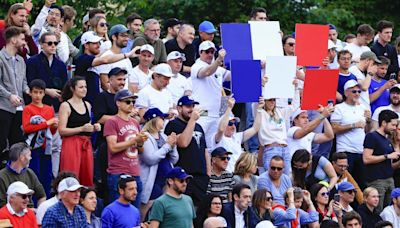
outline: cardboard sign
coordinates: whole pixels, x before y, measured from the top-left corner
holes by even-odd
[[[267,56],[283,56],[282,37],[281,39],[279,21],[249,21],[250,27],[252,47],[253,59],[258,60],[265,60]]]
[[[295,54],[298,58],[298,65],[305,66],[321,66],[324,58],[327,57],[329,32],[329,25],[301,24],[296,24],[296,41]]]
[[[293,81],[296,75],[296,66],[297,56],[267,56],[266,58],[265,75],[268,77],[268,81],[263,88],[263,97],[267,99],[274,98],[293,98],[295,93],[295,86],[293,85]]]
[[[231,60],[231,72],[232,76],[231,82],[232,92],[235,99],[237,103],[252,102],[258,102],[258,100],[261,95],[261,64],[259,60]]]
[[[245,23],[221,23],[221,33],[222,47],[226,50],[225,63],[230,63],[231,60],[252,60],[253,58],[252,49],[251,44],[250,25]]]

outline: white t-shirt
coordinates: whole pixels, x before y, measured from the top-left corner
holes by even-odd
[[[356,76],[357,79],[360,80],[364,80],[366,77],[363,72],[361,72],[359,68],[355,65],[354,65],[349,68],[349,72]],[[370,109],[370,105],[369,92],[367,89],[366,91],[362,91],[360,95],[360,100],[363,105],[369,109]]]
[[[149,84],[151,83],[153,71],[149,69],[148,75],[140,69],[138,64],[137,66],[133,68],[132,72],[133,74],[131,83],[134,83],[138,85],[139,91]]]
[[[237,132],[232,135],[232,137],[227,137],[223,135],[221,139],[217,144],[215,141],[215,134],[213,135],[212,140],[212,148],[214,149],[218,147],[222,147],[226,149],[227,151],[232,152],[231,158],[229,162],[226,170],[233,173],[235,164],[238,159],[242,153],[243,151],[241,145],[243,141],[243,132]]]
[[[351,43],[347,45],[342,49],[350,51],[352,54],[352,61],[359,62],[361,54],[364,52],[369,51],[371,51],[369,47],[367,46],[359,46],[353,43]]]
[[[109,50],[112,46],[112,44],[110,40],[103,40],[99,42],[101,43],[100,46],[100,54],[101,54]]]
[[[219,117],[219,112],[221,103],[222,91],[222,84],[227,74],[227,70],[221,67],[218,67],[215,73],[209,76],[203,78],[199,78],[198,75],[199,71],[203,68],[209,66],[209,64],[205,62],[198,58],[191,68],[192,90],[192,99],[200,103],[199,106],[204,110],[208,110],[208,117]]]
[[[290,128],[287,133],[287,138],[289,151],[291,155],[292,156],[296,150],[301,149],[305,149],[309,152],[311,153],[312,143],[316,133],[312,132],[309,133],[303,137],[299,139],[294,139],[294,135],[297,130],[301,129],[301,128],[297,126],[294,126]]]
[[[287,144],[287,132],[286,123],[292,113],[289,108],[280,108],[276,107],[276,117],[272,118],[264,109],[258,111],[261,116],[261,125],[258,134],[260,145],[266,145],[274,143],[283,144]]]
[[[184,76],[179,73],[172,77],[171,78],[167,87],[167,90],[171,93],[173,100],[174,104],[177,104],[177,101],[184,95],[185,91],[192,91],[192,80],[189,78],[184,77]]]
[[[137,100],[136,101],[136,106],[140,108],[147,108],[145,109],[154,108],[158,108],[161,112],[166,113],[168,113],[173,106],[172,97],[168,90],[167,89],[163,89],[160,91],[155,89],[149,84],[141,90],[139,91]]]
[[[381,111],[385,110],[389,110],[393,111],[397,113],[399,117],[399,121],[400,119],[400,112],[398,112],[391,106],[393,105],[390,105],[386,106],[382,106],[377,108],[374,112],[372,116],[372,120],[377,121],[377,123],[379,119],[379,115]]]
[[[394,228],[400,228],[400,216],[398,216],[394,208],[394,205],[390,205],[386,207],[385,207],[381,213],[380,215],[381,217],[384,221],[388,221],[392,223],[393,227]]]
[[[128,85],[132,82],[133,69],[131,61],[130,62],[129,58],[126,58],[119,61],[113,63],[100,65],[92,68],[91,70],[99,74],[108,74],[112,68],[119,67],[126,70],[127,72],[127,80],[125,84],[124,89],[128,89]],[[106,50],[102,55],[103,56],[105,56],[113,54],[120,54],[118,53],[114,53],[110,50]]]
[[[351,106],[344,102],[335,106],[335,110],[331,116],[331,122],[341,125],[346,125],[356,123],[360,121],[366,121],[364,115],[365,110],[367,110],[362,104]],[[355,128],[344,133],[336,135],[337,147],[336,152],[346,152],[357,153],[362,154],[363,150],[363,144],[365,136],[365,132],[364,129],[359,128]]]
[[[40,204],[38,208],[37,207],[36,216],[38,225],[41,225],[42,223],[42,221],[47,210],[47,209],[56,204],[59,200],[56,196],[53,197],[47,200]]]

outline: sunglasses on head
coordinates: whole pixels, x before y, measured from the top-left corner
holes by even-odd
[[[360,90],[352,90],[351,92],[354,94],[358,93],[359,94],[363,91]]]
[[[270,167],[271,170],[276,171],[281,171],[284,169],[281,167],[275,167],[274,166]]]
[[[99,26],[102,27],[109,27],[109,24],[107,23],[99,23]]]
[[[50,42],[45,42],[45,44],[49,45],[47,46],[52,46],[54,44],[56,46],[60,43],[57,41],[48,41]]]
[[[132,104],[133,106],[135,104],[135,100],[123,100],[123,102],[124,102],[128,105]]]
[[[288,45],[292,47],[296,44],[291,42],[286,44],[288,44]]]
[[[207,50],[203,51],[207,54],[211,54],[209,53],[213,54],[216,52],[212,49],[211,50]]]
[[[219,159],[223,161],[228,160],[229,162],[230,158],[231,157],[226,156],[224,157],[218,157]]]
[[[132,178],[132,176],[127,174],[123,174],[119,176],[121,177],[119,178],[123,179]]]

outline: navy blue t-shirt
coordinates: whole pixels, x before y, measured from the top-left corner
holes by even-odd
[[[99,118],[100,120],[103,115],[116,115],[118,111],[118,109],[114,100],[114,98],[115,94],[109,93],[108,91],[104,91],[100,93],[95,97],[93,106],[92,111],[93,109],[94,122],[98,122]],[[101,131],[97,133],[97,138],[96,143],[98,146],[102,143],[106,141],[103,135],[103,130],[104,126],[102,126]]]
[[[343,97],[344,93],[344,87],[345,83],[349,80],[353,80],[357,81],[356,75],[355,77],[352,73],[350,73],[347,75],[346,75],[339,73],[338,85],[337,90]]]
[[[84,77],[86,81],[87,85],[87,94],[85,98],[88,101],[92,104],[93,104],[94,99],[100,92],[100,87],[99,76],[97,73],[90,71],[87,70],[92,67],[93,60],[96,58],[94,55],[89,55],[84,53],[77,58],[75,62],[76,68],[75,75]]]
[[[364,148],[373,149],[373,156],[378,156],[392,153],[394,151],[393,147],[391,143],[387,138],[376,131],[368,133],[365,137],[364,142]],[[371,164],[365,164],[365,176],[366,182],[370,182],[379,179],[385,179],[389,178],[393,176],[393,170],[391,164],[391,159],[386,160],[379,163]]]
[[[182,167],[188,173],[192,175],[202,175],[207,174],[206,162],[205,155],[206,144],[204,131],[200,125],[196,123],[195,127],[193,132],[192,139],[188,147],[184,148],[178,146],[177,148],[179,155],[179,159],[176,165]],[[169,122],[165,128],[165,134],[169,135],[174,131],[177,135],[181,133],[186,129],[187,123],[182,120],[178,118],[176,118]]]

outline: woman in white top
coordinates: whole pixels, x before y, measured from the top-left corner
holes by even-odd
[[[95,16],[89,21],[91,29],[97,34],[97,36],[104,38],[102,39],[104,40],[100,41],[100,54],[101,54],[110,49],[112,45],[107,33],[108,31],[108,25],[105,17],[101,16]]]

